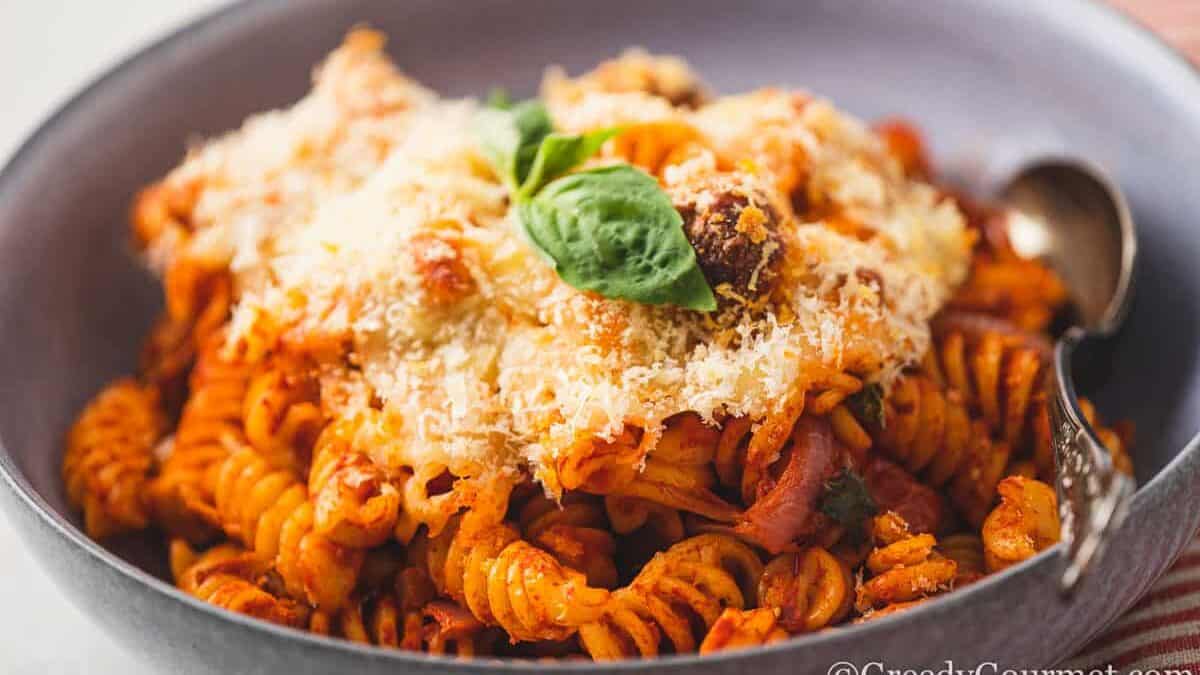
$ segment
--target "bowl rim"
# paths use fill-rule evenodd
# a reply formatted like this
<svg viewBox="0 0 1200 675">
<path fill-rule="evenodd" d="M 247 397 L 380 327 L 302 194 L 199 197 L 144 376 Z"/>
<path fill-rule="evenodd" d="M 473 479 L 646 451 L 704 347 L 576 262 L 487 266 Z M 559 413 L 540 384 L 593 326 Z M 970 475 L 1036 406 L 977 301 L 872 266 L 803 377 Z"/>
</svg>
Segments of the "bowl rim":
<svg viewBox="0 0 1200 675">
<path fill-rule="evenodd" d="M 936 597 L 904 612 L 836 630 L 799 635 L 773 645 L 704 655 L 695 653 L 606 662 L 558 661 L 552 664 L 529 660 L 488 657 L 465 659 L 365 645 L 281 626 L 217 608 L 187 594 L 100 546 L 49 504 L 31 485 L 0 438 L 0 483 L 54 535 L 81 549 L 91 560 L 160 596 L 160 600 L 180 602 L 211 621 L 228 622 L 284 640 L 299 640 L 313 647 L 332 649 L 357 656 L 419 666 L 449 666 L 466 671 L 493 671 L 498 669 L 531 673 L 548 670 L 625 671 L 647 668 L 677 669 L 800 650 L 825 641 L 866 638 L 889 630 L 912 617 L 936 612 L 957 603 L 969 602 L 987 588 L 1058 564 L 1061 543 L 1027 560 L 950 594 Z M 1025 4 L 1020 0 L 982 0 L 991 7 L 1025 14 L 1022 20 L 1044 22 L 1088 40 L 1120 43 L 1125 49 L 1114 51 L 1114 58 L 1126 59 L 1143 77 L 1152 75 L 1171 85 L 1176 98 L 1200 111 L 1200 68 L 1136 18 L 1112 6 L 1088 0 L 1062 0 L 1052 3 Z M 245 22 L 269 12 L 302 11 L 320 0 L 242 0 L 206 11 L 117 61 L 60 104 L 18 147 L 0 170 L 0 201 L 17 183 L 22 169 L 59 125 L 100 95 L 110 82 L 146 64 L 157 55 L 187 39 L 220 33 L 221 25 Z M 1140 512 L 1157 487 L 1171 478 L 1185 462 L 1200 462 L 1200 431 L 1162 469 L 1136 491 L 1129 513 Z M 17 525 L 22 540 L 30 536 Z"/>
</svg>

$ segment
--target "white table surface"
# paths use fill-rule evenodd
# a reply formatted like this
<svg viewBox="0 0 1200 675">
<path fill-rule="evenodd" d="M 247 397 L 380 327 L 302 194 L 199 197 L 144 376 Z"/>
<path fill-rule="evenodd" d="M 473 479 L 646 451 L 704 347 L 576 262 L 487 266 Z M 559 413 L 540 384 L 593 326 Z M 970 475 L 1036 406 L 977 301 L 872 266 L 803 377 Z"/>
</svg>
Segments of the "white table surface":
<svg viewBox="0 0 1200 675">
<path fill-rule="evenodd" d="M 0 131 L 0 164 L 5 163 L 23 140 L 66 99 L 113 64 L 178 25 L 221 4 L 222 0 L 0 0 Z M 110 641 L 100 629 L 76 609 L 40 569 L 4 517 L 0 514 L 0 625 L 0 672 L 5 675 L 148 674 L 152 671 Z"/>
</svg>

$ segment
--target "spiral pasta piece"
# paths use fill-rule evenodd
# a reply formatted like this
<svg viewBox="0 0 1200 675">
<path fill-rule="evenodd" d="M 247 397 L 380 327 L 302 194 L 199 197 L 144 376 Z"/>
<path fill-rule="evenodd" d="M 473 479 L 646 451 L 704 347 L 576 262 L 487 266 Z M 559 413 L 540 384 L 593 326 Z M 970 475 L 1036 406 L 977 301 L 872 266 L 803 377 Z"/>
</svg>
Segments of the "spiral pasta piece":
<svg viewBox="0 0 1200 675">
<path fill-rule="evenodd" d="M 874 441 L 867 431 L 846 405 L 840 404 L 829 413 L 829 422 L 836 438 L 852 452 L 858 455 L 862 455 L 873 446 Z"/>
<path fill-rule="evenodd" d="M 848 614 L 854 603 L 854 584 L 849 566 L 823 548 L 812 547 L 798 553 L 787 553 L 776 557 L 767 563 L 758 582 L 757 595 L 757 606 L 774 610 L 778 617 L 778 625 L 789 633 L 811 632 L 840 621 Z"/>
<path fill-rule="evenodd" d="M 134 199 L 130 217 L 131 230 L 138 245 L 144 249 L 160 241 L 181 240 L 187 237 L 192 229 L 192 213 L 199 195 L 199 185 L 195 183 L 170 182 L 164 179 L 144 188 Z"/>
<path fill-rule="evenodd" d="M 1031 460 L 1042 480 L 1052 480 L 1055 468 L 1049 420 L 1046 381 L 1049 365 L 1049 345 L 1042 336 L 1020 330 L 1018 326 L 986 317 L 949 313 L 935 326 L 939 332 L 935 357 L 926 360 L 926 370 L 960 394 L 976 416 L 983 420 L 991 433 L 1011 446 L 1017 456 Z M 1080 404 L 1085 416 L 1111 454 L 1117 469 L 1132 474 L 1132 466 L 1124 440 L 1115 430 L 1105 427 L 1089 401 L 1081 399 Z"/>
<path fill-rule="evenodd" d="M 193 543 L 202 543 L 211 539 L 221 527 L 214 500 L 216 483 L 221 464 L 230 454 L 230 448 L 244 444 L 242 411 L 252 367 L 239 359 L 227 357 L 223 351 L 224 337 L 219 333 L 210 337 L 199 357 L 190 377 L 191 391 L 172 442 L 169 455 L 163 460 L 158 473 L 148 487 L 147 495 L 157 524 L 173 536 L 182 537 Z"/>
<path fill-rule="evenodd" d="M 454 655 L 462 657 L 469 657 L 486 655 L 494 652 L 498 637 L 494 629 L 489 629 L 471 615 L 467 609 L 455 603 L 447 601 L 434 601 L 427 604 L 421 612 L 424 620 L 422 636 L 425 651 L 437 655 Z"/>
<path fill-rule="evenodd" d="M 714 492 L 717 483 L 712 464 L 721 432 L 706 425 L 696 413 L 689 412 L 676 415 L 666 420 L 664 429 L 657 439 L 629 427 L 614 440 L 594 439 L 573 449 L 559 464 L 558 474 L 563 487 L 598 494 L 640 498 L 656 502 L 672 508 L 695 513 L 720 522 L 730 522 L 737 516 L 737 509 Z"/>
<path fill-rule="evenodd" d="M 617 571 L 614 558 L 616 543 L 608 525 L 605 509 L 598 498 L 578 493 L 568 493 L 557 503 L 541 494 L 536 495 L 519 508 L 518 521 L 522 537 L 530 543 L 551 553 L 563 565 L 584 573 L 589 585 L 610 589 L 617 585 Z"/>
<path fill-rule="evenodd" d="M 613 531 L 619 534 L 627 535 L 644 528 L 652 532 L 656 540 L 664 544 L 663 548 L 682 539 L 685 535 L 684 524 L 679 511 L 654 501 L 632 497 L 610 496 L 604 497 L 604 508 Z"/>
<path fill-rule="evenodd" d="M 168 410 L 176 412 L 182 404 L 186 391 L 187 372 L 198 356 L 217 335 L 221 334 L 231 315 L 234 300 L 232 276 L 229 271 L 211 262 L 179 257 L 172 260 L 164 273 L 163 287 L 166 310 L 144 341 L 140 357 L 139 369 L 142 379 L 158 386 L 163 393 Z"/>
<path fill-rule="evenodd" d="M 943 556 L 935 550 L 936 538 L 928 533 L 912 534 L 906 522 L 892 511 L 876 517 L 874 524 L 877 546 L 868 557 L 866 567 L 871 577 L 859 587 L 856 602 L 857 610 L 867 613 L 895 605 L 914 602 L 951 589 L 957 570 L 956 562 Z"/>
<path fill-rule="evenodd" d="M 736 515 L 737 509 L 713 492 L 718 482 L 712 466 L 720 436 L 720 431 L 709 426 L 695 413 L 688 412 L 674 416 L 666 421 L 664 431 L 646 458 L 643 469 L 626 485 L 613 491 L 615 495 L 642 498 L 673 508 L 698 514 L 720 522 L 730 522 Z"/>
<path fill-rule="evenodd" d="M 221 464 L 216 484 L 215 505 L 221 523 L 227 535 L 239 541 L 264 560 L 272 561 L 290 596 L 300 598 L 321 609 L 336 610 L 344 604 L 354 589 L 363 560 L 363 552 L 359 549 L 343 547 L 314 531 L 314 508 L 308 497 L 304 483 L 288 470 L 275 468 L 250 448 L 243 447 L 232 454 Z"/>
<path fill-rule="evenodd" d="M 977 535 L 970 533 L 958 533 L 941 538 L 938 543 L 937 549 L 942 555 L 956 563 L 956 573 L 954 581 L 954 587 L 959 588 L 974 582 L 986 576 L 987 572 L 982 539 Z"/>
<path fill-rule="evenodd" d="M 259 370 L 249 382 L 243 405 L 244 433 L 249 444 L 276 466 L 286 467 L 298 472 L 307 470 L 315 441 L 326 421 L 319 405 L 320 395 L 316 381 L 300 364 L 284 359 L 275 359 Z"/>
<path fill-rule="evenodd" d="M 196 346 L 201 349 L 209 338 L 223 327 L 228 319 L 233 300 L 232 279 L 229 271 L 222 266 L 203 260 L 181 257 L 171 260 L 163 276 L 164 299 L 168 316 L 173 320 L 190 325 Z"/>
<path fill-rule="evenodd" d="M 148 513 L 144 500 L 143 489 L 153 464 L 153 447 L 167 425 L 159 406 L 159 398 L 156 388 L 141 385 L 131 379 L 121 379 L 109 385 L 88 404 L 68 433 L 62 467 L 62 473 L 69 503 L 83 512 L 85 530 L 89 536 L 98 539 L 128 531 L 142 529 L 148 524 Z"/>
<path fill-rule="evenodd" d="M 185 592 L 220 608 L 286 626 L 303 627 L 309 618 L 307 608 L 291 599 L 277 597 L 261 587 L 258 580 L 269 572 L 270 563 L 231 544 L 221 545 L 200 554 L 193 551 L 185 541 L 177 539 L 170 544 L 170 560 L 177 586 Z"/>
<path fill-rule="evenodd" d="M 203 551 L 196 551 L 187 541 L 177 538 L 169 541 L 167 546 L 168 564 L 172 579 L 178 588 L 181 578 L 201 559 L 207 563 L 213 563 L 233 558 L 245 553 L 245 549 L 231 542 L 226 542 L 215 545 Z"/>
<path fill-rule="evenodd" d="M 419 609 L 416 615 L 417 621 L 414 627 L 407 623 L 408 612 L 402 612 L 391 593 L 377 594 L 356 594 L 351 596 L 340 610 L 334 613 L 318 611 L 312 614 L 308 627 L 309 631 L 318 634 L 338 637 L 358 643 L 420 651 L 422 646 Z"/>
<path fill-rule="evenodd" d="M 326 428 L 316 442 L 308 486 L 314 505 L 314 528 L 318 534 L 341 546 L 364 549 L 380 545 L 391 537 L 395 528 L 401 504 L 401 493 L 391 484 L 383 471 L 363 452 L 354 446 L 354 437 L 361 419 L 339 420 Z"/>
<path fill-rule="evenodd" d="M 656 656 L 665 640 L 675 653 L 694 651 L 700 642 L 695 630 L 702 626 L 705 633 L 714 625 L 725 608 L 744 609 L 754 597 L 754 585 L 762 572 L 762 564 L 756 553 L 743 543 L 727 535 L 703 534 L 682 541 L 654 557 L 641 571 L 630 585 L 613 593 L 611 601 L 601 617 L 580 627 L 579 636 L 585 651 L 596 660 Z"/>
<path fill-rule="evenodd" d="M 679 164 L 705 151 L 707 145 L 698 130 L 688 123 L 678 120 L 666 120 L 628 125 L 611 142 L 606 155 L 621 159 L 650 173 L 661 178 L 667 167 Z"/>
<path fill-rule="evenodd" d="M 1044 331 L 1068 299 L 1067 288 L 1057 274 L 1040 262 L 1022 259 L 1009 252 L 1001 255 L 977 254 L 973 260 L 968 278 L 951 299 L 948 306 L 952 309 L 979 312 L 1006 319 L 1023 330 Z"/>
<path fill-rule="evenodd" d="M 472 504 L 474 493 L 488 487 L 457 479 L 445 466 L 435 463 L 413 467 L 394 479 L 395 486 L 401 495 L 401 507 L 396 517 L 394 533 L 396 539 L 404 544 L 410 542 L 423 525 L 429 536 L 436 536 L 443 531 L 455 514 Z"/>
<path fill-rule="evenodd" d="M 933 488 L 946 487 L 952 501 L 970 522 L 979 525 L 994 502 L 996 486 L 1004 475 L 1012 454 L 1011 447 L 1006 442 L 993 441 L 986 426 L 981 420 L 973 419 L 958 390 L 944 388 L 933 377 L 917 374 L 900 378 L 884 405 L 885 425 L 878 433 L 879 447 L 913 473 L 920 475 Z"/>
<path fill-rule="evenodd" d="M 377 583 L 367 581 L 369 561 L 365 564 L 358 590 L 337 611 L 317 610 L 312 612 L 307 630 L 317 634 L 338 637 L 360 643 L 418 651 L 423 648 L 421 607 L 433 598 L 433 590 L 426 575 L 417 568 L 393 570 Z"/>
<path fill-rule="evenodd" d="M 184 404 L 187 394 L 187 377 L 196 357 L 196 346 L 191 323 L 173 320 L 169 315 L 164 314 L 157 319 L 143 341 L 139 356 L 139 378 L 160 390 L 163 400 L 163 408 L 171 414 L 177 413 Z"/>
<path fill-rule="evenodd" d="M 788 632 L 778 625 L 778 618 L 774 610 L 767 608 L 744 610 L 729 608 L 724 610 L 718 619 L 709 630 L 699 647 L 699 651 L 701 655 L 722 651 L 741 649 L 769 644 L 788 638 Z"/>
<path fill-rule="evenodd" d="M 1042 348 L 1029 345 L 1026 337 L 992 330 L 986 331 L 973 339 L 962 331 L 952 330 L 939 337 L 934 367 L 939 366 L 947 384 L 962 395 L 966 403 L 976 409 L 991 432 L 1012 446 L 1025 448 L 1032 440 L 1030 426 L 1036 417 L 1045 414 L 1045 385 L 1047 354 Z"/>
<path fill-rule="evenodd" d="M 997 571 L 1022 561 L 1055 544 L 1060 538 L 1061 528 L 1054 489 L 1042 482 L 1018 476 L 1005 478 L 998 487 L 1002 502 L 987 516 L 982 528 L 983 553 L 988 571 Z"/>
<path fill-rule="evenodd" d="M 550 554 L 522 540 L 516 528 L 478 511 L 473 511 L 452 521 L 444 531 L 423 544 L 427 568 L 437 590 L 464 605 L 482 624 L 502 627 L 513 641 L 563 640 L 574 634 L 582 624 L 595 620 L 603 611 L 609 600 L 609 591 L 588 586 L 584 574 L 564 566 Z"/>
<path fill-rule="evenodd" d="M 228 272 L 210 264 L 181 258 L 170 263 L 163 283 L 167 312 L 158 319 L 143 342 L 139 362 L 139 374 L 142 379 L 158 387 L 163 394 L 168 410 L 175 411 L 183 399 L 186 375 L 197 354 L 226 323 L 232 308 L 232 281 Z M 155 192 L 149 189 L 138 202 L 160 202 L 158 206 L 135 210 L 135 217 L 139 210 L 163 212 L 162 198 L 148 199 Z M 147 220 L 159 219 L 160 214 L 147 216 Z"/>
<path fill-rule="evenodd" d="M 1003 210 L 960 196 L 956 199 L 972 227 L 981 235 L 973 252 L 968 278 L 955 292 L 947 306 L 952 311 L 976 312 L 999 318 L 1026 331 L 1045 332 L 1051 321 L 1070 300 L 1065 282 L 1050 268 L 1040 261 L 1023 258 L 1015 250 L 1009 237 L 1009 215 Z"/>
</svg>

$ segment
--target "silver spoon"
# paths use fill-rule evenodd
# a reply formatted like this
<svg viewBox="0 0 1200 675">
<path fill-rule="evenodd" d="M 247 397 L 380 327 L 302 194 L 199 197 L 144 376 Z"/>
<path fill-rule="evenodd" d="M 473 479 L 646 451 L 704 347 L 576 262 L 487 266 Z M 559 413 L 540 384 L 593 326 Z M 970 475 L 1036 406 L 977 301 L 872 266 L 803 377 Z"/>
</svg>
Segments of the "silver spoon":
<svg viewBox="0 0 1200 675">
<path fill-rule="evenodd" d="M 1019 256 L 1042 259 L 1061 276 L 1072 294 L 1079 322 L 1064 333 L 1055 346 L 1049 387 L 1051 428 L 1057 469 L 1057 492 L 1066 558 L 1060 586 L 1065 593 L 1071 592 L 1090 565 L 1099 557 L 1112 533 L 1120 525 L 1136 487 L 1132 478 L 1114 469 L 1111 455 L 1082 415 L 1071 369 L 1072 355 L 1083 342 L 1113 336 L 1131 306 L 1137 247 L 1136 229 L 1122 193 L 1099 168 L 1079 160 L 1056 158 L 1034 161 L 1019 171 L 1000 192 L 1006 208 L 1009 239 Z"/>
</svg>

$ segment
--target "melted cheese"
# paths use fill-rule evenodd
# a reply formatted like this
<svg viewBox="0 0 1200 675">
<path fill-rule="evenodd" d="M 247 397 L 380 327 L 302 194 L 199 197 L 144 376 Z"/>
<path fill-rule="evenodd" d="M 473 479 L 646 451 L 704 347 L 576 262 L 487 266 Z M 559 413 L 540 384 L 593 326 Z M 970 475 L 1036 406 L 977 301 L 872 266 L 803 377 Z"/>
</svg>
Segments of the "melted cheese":
<svg viewBox="0 0 1200 675">
<path fill-rule="evenodd" d="M 384 410 L 370 444 L 376 461 L 391 467 L 440 464 L 461 477 L 525 465 L 544 477 L 580 437 L 612 437 L 629 423 L 653 433 L 674 413 L 691 410 L 714 422 L 725 415 L 764 416 L 790 394 L 841 370 L 885 382 L 922 355 L 929 345 L 928 321 L 965 275 L 969 245 L 961 214 L 927 185 L 909 180 L 865 126 L 807 95 L 770 90 L 718 100 L 692 112 L 650 94 L 557 84 L 545 94 L 558 127 L 572 132 L 632 121 L 679 120 L 702 131 L 712 151 L 667 171 L 670 189 L 685 189 L 693 176 L 732 166 L 741 178 L 772 190 L 803 184 L 810 199 L 865 229 L 870 236 L 849 236 L 821 218 L 805 223 L 785 206 L 779 226 L 786 249 L 783 301 L 718 327 L 703 315 L 668 307 L 650 307 L 584 294 L 564 284 L 520 236 L 502 186 L 490 174 L 468 130 L 476 102 L 441 100 L 401 76 L 380 56 L 377 38 L 357 33 L 320 68 L 313 92 L 289 110 L 255 116 L 240 130 L 198 147 L 168 179 L 200 183 L 195 236 L 167 253 L 224 259 L 235 274 L 239 296 L 231 328 L 232 341 L 266 321 L 290 344 L 335 339 L 350 345 L 350 354 L 321 368 L 337 414 L 351 414 L 375 402 Z"/>
</svg>

